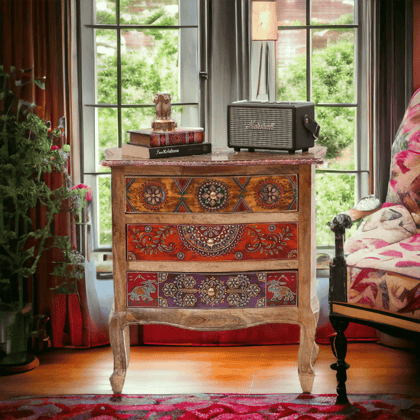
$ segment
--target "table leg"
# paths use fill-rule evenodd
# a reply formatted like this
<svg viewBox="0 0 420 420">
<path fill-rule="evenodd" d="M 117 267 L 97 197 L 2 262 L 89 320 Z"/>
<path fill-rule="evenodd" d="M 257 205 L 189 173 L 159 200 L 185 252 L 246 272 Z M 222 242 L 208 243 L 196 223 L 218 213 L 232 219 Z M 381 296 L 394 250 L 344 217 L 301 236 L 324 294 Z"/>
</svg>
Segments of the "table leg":
<svg viewBox="0 0 420 420">
<path fill-rule="evenodd" d="M 298 354 L 298 370 L 299 378 L 303 392 L 306 393 L 311 393 L 315 374 L 314 365 L 319 352 L 319 348 L 315 341 L 316 326 L 317 324 L 319 314 L 318 312 L 306 317 L 304 322 L 299 322 L 300 326 L 300 342 Z"/>
<path fill-rule="evenodd" d="M 113 352 L 114 360 L 114 371 L 110 378 L 111 386 L 114 394 L 121 394 L 123 386 L 125 381 L 126 373 L 129 364 L 130 352 L 130 347 L 129 326 L 123 324 L 123 314 L 115 313 L 112 311 L 110 315 L 109 329 L 110 335 L 110 341 Z"/>
</svg>

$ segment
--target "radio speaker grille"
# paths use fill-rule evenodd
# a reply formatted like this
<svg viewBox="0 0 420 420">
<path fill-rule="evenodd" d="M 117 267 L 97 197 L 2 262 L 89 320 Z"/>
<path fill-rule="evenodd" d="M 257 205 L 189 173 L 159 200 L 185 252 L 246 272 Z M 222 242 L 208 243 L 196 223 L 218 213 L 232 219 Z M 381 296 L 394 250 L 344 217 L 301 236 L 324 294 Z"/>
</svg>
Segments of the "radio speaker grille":
<svg viewBox="0 0 420 420">
<path fill-rule="evenodd" d="M 293 147 L 293 109 L 283 109 L 281 113 L 277 109 L 261 108 L 232 107 L 230 110 L 231 114 L 229 121 L 229 135 L 230 139 L 235 139 L 232 143 L 236 146 L 249 147 L 251 143 L 253 147 L 258 148 L 272 147 L 281 148 L 289 148 Z"/>
</svg>

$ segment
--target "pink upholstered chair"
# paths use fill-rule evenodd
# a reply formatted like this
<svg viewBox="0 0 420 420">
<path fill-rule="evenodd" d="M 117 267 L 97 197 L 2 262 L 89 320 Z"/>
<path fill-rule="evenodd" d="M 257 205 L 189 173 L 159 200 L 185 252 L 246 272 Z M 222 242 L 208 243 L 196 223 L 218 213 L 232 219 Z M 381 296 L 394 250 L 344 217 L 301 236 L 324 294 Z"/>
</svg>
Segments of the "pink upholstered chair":
<svg viewBox="0 0 420 420">
<path fill-rule="evenodd" d="M 331 367 L 338 372 L 337 403 L 347 403 L 346 388 L 346 371 L 349 366 L 345 361 L 347 343 L 344 332 L 350 321 L 371 326 L 395 336 L 415 337 L 420 330 L 420 88 L 413 96 L 408 106 L 392 147 L 392 157 L 387 202 L 374 211 L 360 211 L 353 209 L 338 215 L 331 223 L 331 229 L 335 234 L 336 254 L 330 266 L 330 320 L 336 332 L 332 345 L 337 362 Z M 364 218 L 355 234 L 344 243 L 344 231 L 351 226 L 352 221 Z"/>
</svg>

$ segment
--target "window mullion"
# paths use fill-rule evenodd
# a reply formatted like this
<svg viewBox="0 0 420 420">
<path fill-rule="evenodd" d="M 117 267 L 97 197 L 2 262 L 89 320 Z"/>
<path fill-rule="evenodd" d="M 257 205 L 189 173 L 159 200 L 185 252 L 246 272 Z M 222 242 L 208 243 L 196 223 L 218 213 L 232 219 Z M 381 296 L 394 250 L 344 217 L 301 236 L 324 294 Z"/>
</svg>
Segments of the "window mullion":
<svg viewBox="0 0 420 420">
<path fill-rule="evenodd" d="M 122 91 L 121 93 L 122 88 L 121 77 L 122 73 L 121 68 L 121 39 L 120 16 L 120 0 L 117 0 L 116 5 L 116 12 L 117 34 L 117 44 L 116 48 L 117 52 L 117 110 L 118 132 L 118 147 L 122 147 L 122 111 L 121 107 L 122 101 Z"/>
<path fill-rule="evenodd" d="M 307 101 L 311 101 L 312 93 L 312 76 L 311 72 L 312 58 L 312 52 L 311 31 L 310 27 L 311 21 L 311 0 L 306 0 L 306 26 L 307 24 L 306 33 L 306 64 L 307 62 L 306 71 Z"/>
</svg>

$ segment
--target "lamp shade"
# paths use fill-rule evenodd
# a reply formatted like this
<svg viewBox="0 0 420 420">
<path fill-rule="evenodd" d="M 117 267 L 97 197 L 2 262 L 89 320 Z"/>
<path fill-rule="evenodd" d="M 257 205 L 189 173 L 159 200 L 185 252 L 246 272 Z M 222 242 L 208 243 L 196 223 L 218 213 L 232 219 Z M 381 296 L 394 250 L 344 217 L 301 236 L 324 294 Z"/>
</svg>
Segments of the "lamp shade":
<svg viewBox="0 0 420 420">
<path fill-rule="evenodd" d="M 278 25 L 277 20 L 276 6 L 276 2 L 272 1 L 252 1 L 252 16 L 251 20 L 252 28 L 252 41 L 277 41 L 277 29 Z"/>
</svg>

